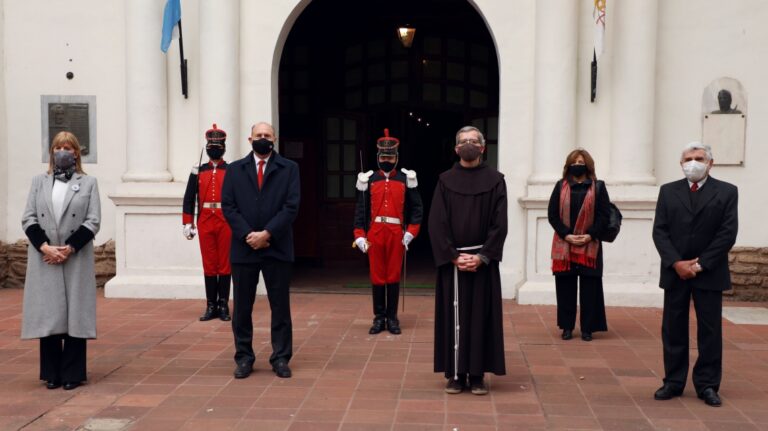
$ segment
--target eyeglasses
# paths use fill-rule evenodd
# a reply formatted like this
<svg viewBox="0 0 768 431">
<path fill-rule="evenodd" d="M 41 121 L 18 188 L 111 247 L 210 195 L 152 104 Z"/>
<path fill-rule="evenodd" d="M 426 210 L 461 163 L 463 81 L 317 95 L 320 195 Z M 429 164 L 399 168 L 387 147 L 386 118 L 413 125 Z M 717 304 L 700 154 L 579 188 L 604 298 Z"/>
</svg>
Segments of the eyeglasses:
<svg viewBox="0 0 768 431">
<path fill-rule="evenodd" d="M 481 143 L 481 141 L 477 139 L 465 139 L 459 141 L 459 145 L 480 145 Z"/>
</svg>

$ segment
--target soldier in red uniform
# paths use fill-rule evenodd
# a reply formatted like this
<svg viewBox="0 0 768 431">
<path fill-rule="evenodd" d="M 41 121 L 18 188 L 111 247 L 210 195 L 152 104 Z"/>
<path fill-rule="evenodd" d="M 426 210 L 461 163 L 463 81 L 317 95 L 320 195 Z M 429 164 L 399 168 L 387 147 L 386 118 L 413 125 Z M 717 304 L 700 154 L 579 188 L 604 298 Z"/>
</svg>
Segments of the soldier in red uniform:
<svg viewBox="0 0 768 431">
<path fill-rule="evenodd" d="M 191 241 L 198 232 L 202 256 L 207 304 L 204 314 L 200 317 L 200 321 L 207 321 L 218 317 L 225 322 L 231 320 L 228 304 L 230 288 L 231 274 L 229 254 L 230 248 L 231 230 L 223 215 L 221 207 L 221 191 L 228 164 L 223 159 L 225 148 L 226 132 L 214 125 L 205 133 L 207 154 L 209 158 L 209 162 L 193 168 L 189 177 L 183 203 L 183 232 L 185 237 Z M 194 222 L 195 207 L 197 207 L 197 226 Z"/>
<path fill-rule="evenodd" d="M 417 188 L 418 184 L 415 171 L 405 169 L 397 170 L 399 139 L 389 136 L 389 130 L 385 129 L 384 136 L 377 140 L 377 163 L 379 168 L 376 172 L 370 171 L 358 174 L 357 187 L 358 191 L 354 227 L 355 246 L 364 253 L 368 253 L 372 286 L 374 319 L 369 334 L 377 334 L 386 328 L 392 334 L 401 334 L 397 311 L 400 280 L 404 254 L 409 244 L 418 233 L 422 219 L 422 203 Z"/>
</svg>

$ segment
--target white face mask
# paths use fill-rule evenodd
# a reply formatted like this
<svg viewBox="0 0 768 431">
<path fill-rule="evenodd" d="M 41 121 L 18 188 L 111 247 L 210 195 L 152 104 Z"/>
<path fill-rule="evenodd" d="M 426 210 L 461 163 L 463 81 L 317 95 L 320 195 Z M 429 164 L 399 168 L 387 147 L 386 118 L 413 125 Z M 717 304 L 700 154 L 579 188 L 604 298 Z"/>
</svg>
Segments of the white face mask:
<svg viewBox="0 0 768 431">
<path fill-rule="evenodd" d="M 682 164 L 683 171 L 685 176 L 689 181 L 694 182 L 699 182 L 706 176 L 707 172 L 708 164 L 693 160 L 691 160 Z"/>
</svg>

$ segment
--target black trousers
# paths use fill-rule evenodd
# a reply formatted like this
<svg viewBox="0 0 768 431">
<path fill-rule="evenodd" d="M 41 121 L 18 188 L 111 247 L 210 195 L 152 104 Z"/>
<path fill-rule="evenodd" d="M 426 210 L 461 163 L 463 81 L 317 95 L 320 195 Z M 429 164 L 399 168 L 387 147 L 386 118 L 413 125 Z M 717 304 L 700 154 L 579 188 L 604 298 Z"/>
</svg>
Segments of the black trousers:
<svg viewBox="0 0 768 431">
<path fill-rule="evenodd" d="M 71 337 L 67 334 L 58 334 L 40 338 L 40 379 L 48 381 L 78 383 L 87 380 L 86 375 L 86 339 L 82 338 Z"/>
<path fill-rule="evenodd" d="M 690 284 L 682 280 L 674 286 L 664 290 L 664 304 L 662 326 L 662 334 L 665 374 L 664 383 L 680 389 L 684 388 L 687 380 L 689 361 L 689 308 L 692 297 L 697 320 L 698 358 L 693 368 L 692 379 L 697 394 L 708 388 L 719 390 L 722 374 L 722 292 L 690 288 Z"/>
<path fill-rule="evenodd" d="M 580 328 L 582 332 L 592 332 L 607 331 L 607 326 L 602 281 L 602 277 L 597 277 L 573 275 L 555 275 L 557 306 L 557 325 L 562 329 L 574 330 L 577 311 L 577 293 L 581 308 L 580 319 Z"/>
<path fill-rule="evenodd" d="M 237 364 L 255 362 L 255 355 L 252 344 L 253 336 L 253 326 L 252 315 L 259 275 L 263 272 L 271 313 L 271 335 L 272 353 L 269 360 L 272 365 L 279 360 L 289 361 L 292 356 L 292 322 L 290 308 L 289 286 L 291 274 L 291 263 L 272 259 L 265 260 L 259 263 L 247 264 L 232 264 L 234 310 L 232 316 L 232 326 L 236 352 L 234 358 Z"/>
</svg>

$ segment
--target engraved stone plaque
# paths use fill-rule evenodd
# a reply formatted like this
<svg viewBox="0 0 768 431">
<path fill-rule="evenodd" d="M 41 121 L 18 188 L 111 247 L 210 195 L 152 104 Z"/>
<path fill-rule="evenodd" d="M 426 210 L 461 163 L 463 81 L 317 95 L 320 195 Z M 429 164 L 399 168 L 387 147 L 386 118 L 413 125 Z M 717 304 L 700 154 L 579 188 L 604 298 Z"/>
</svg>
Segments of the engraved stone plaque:
<svg viewBox="0 0 768 431">
<path fill-rule="evenodd" d="M 56 134 L 62 131 L 67 131 L 72 133 L 77 137 L 81 147 L 81 154 L 83 163 L 96 163 L 95 118 L 96 100 L 95 96 L 41 96 L 42 124 L 43 139 L 42 144 L 43 163 L 48 163 L 49 149 L 52 141 Z"/>
<path fill-rule="evenodd" d="M 744 165 L 744 151 L 746 123 L 746 119 L 744 114 L 713 114 L 705 114 L 704 118 L 702 131 L 702 142 L 712 148 L 714 163 L 718 165 Z"/>
</svg>

